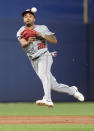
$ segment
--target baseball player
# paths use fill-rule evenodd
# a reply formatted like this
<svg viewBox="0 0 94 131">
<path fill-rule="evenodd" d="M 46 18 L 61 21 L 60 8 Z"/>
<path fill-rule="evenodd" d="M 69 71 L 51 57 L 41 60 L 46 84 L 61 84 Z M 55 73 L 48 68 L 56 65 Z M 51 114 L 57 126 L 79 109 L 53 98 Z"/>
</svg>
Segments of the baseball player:
<svg viewBox="0 0 94 131">
<path fill-rule="evenodd" d="M 36 104 L 42 106 L 40 105 L 45 105 L 49 107 L 53 107 L 54 105 L 52 101 L 51 94 L 51 90 L 58 91 L 56 92 L 66 93 L 73 96 L 79 100 L 80 101 L 84 101 L 84 95 L 79 92 L 77 87 L 73 86 L 69 87 L 68 85 L 62 84 L 57 82 L 55 78 L 52 74 L 51 72 L 51 68 L 53 61 L 53 60 L 52 56 L 56 56 L 56 52 L 49 53 L 48 48 L 47 42 L 54 44 L 58 43 L 57 42 L 55 35 L 56 34 L 52 32 L 46 27 L 48 26 L 42 25 L 35 25 L 35 22 L 36 18 L 35 13 L 30 9 L 28 9 L 23 12 L 22 11 L 22 16 L 24 24 L 24 26 L 23 26 L 19 29 L 17 33 L 17 37 L 20 43 L 27 55 L 31 63 L 33 68 L 40 79 L 42 83 L 44 91 L 44 95 L 42 99 L 43 100 L 40 100 L 36 101 Z"/>
</svg>

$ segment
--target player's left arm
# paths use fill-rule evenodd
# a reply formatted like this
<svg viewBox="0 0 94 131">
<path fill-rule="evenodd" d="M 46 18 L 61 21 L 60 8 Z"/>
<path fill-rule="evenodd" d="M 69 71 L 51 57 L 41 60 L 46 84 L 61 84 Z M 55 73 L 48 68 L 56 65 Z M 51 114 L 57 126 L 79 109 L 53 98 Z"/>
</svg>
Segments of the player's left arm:
<svg viewBox="0 0 94 131">
<path fill-rule="evenodd" d="M 44 38 L 44 39 L 53 44 L 57 44 L 56 36 L 54 35 L 46 35 L 45 33 Z M 37 32 L 37 35 L 41 37 L 42 37 L 41 33 L 39 32 Z"/>
<path fill-rule="evenodd" d="M 54 35 L 45 35 L 44 38 L 45 39 L 49 42 L 53 44 L 57 44 L 56 36 Z"/>
<path fill-rule="evenodd" d="M 41 32 L 38 32 L 39 36 L 40 36 L 49 42 L 53 44 L 56 44 L 57 42 L 56 38 L 55 33 L 51 32 L 48 28 L 47 26 L 43 25 L 41 27 Z"/>
</svg>

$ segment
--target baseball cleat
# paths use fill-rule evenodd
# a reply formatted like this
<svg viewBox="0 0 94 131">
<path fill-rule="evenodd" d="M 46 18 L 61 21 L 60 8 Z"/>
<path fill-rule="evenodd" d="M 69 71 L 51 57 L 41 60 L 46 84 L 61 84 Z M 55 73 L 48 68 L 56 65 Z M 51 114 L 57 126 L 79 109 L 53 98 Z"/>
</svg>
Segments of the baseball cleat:
<svg viewBox="0 0 94 131">
<path fill-rule="evenodd" d="M 54 107 L 54 105 L 52 101 L 48 101 L 45 99 L 40 100 L 36 101 L 36 103 L 37 105 L 42 106 Z"/>
<path fill-rule="evenodd" d="M 73 86 L 72 86 L 75 91 L 74 95 L 72 95 L 80 101 L 83 102 L 84 101 L 84 97 L 82 93 L 79 92 L 77 87 Z"/>
</svg>

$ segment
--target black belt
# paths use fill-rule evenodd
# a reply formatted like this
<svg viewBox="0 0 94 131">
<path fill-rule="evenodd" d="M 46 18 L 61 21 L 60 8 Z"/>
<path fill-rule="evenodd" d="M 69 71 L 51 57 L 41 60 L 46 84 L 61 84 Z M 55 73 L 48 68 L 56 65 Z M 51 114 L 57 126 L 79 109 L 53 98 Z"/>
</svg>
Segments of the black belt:
<svg viewBox="0 0 94 131">
<path fill-rule="evenodd" d="M 41 56 L 47 52 L 46 50 L 44 53 L 43 53 L 39 56 L 32 59 L 33 61 L 36 60 Z"/>
</svg>

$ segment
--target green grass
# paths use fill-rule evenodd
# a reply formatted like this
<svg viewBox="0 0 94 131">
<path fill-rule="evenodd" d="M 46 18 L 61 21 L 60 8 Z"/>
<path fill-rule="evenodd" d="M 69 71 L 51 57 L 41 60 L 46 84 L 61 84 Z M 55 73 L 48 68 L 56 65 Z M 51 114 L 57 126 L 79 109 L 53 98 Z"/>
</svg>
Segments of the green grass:
<svg viewBox="0 0 94 131">
<path fill-rule="evenodd" d="M 94 125 L 0 125 L 0 131 L 94 131 Z"/>
<path fill-rule="evenodd" d="M 94 102 L 86 102 L 82 103 L 78 102 L 66 103 L 61 102 L 63 103 L 55 103 L 54 102 L 55 106 L 54 108 L 42 107 L 37 106 L 35 103 L 0 103 L 0 115 L 85 115 L 94 116 Z"/>
<path fill-rule="evenodd" d="M 62 102 L 63 103 L 55 103 L 54 102 L 55 106 L 54 108 L 43 107 L 39 107 L 34 103 L 0 103 L 0 116 L 17 115 L 35 115 L 68 115 L 73 116 L 77 115 L 86 116 L 94 116 L 94 102 L 86 102 L 82 103 L 78 102 L 70 102 L 66 103 Z M 29 125 L 0 125 L 0 131 L 94 131 L 94 125 L 63 125 L 33 125 L 27 124 Z"/>
</svg>

